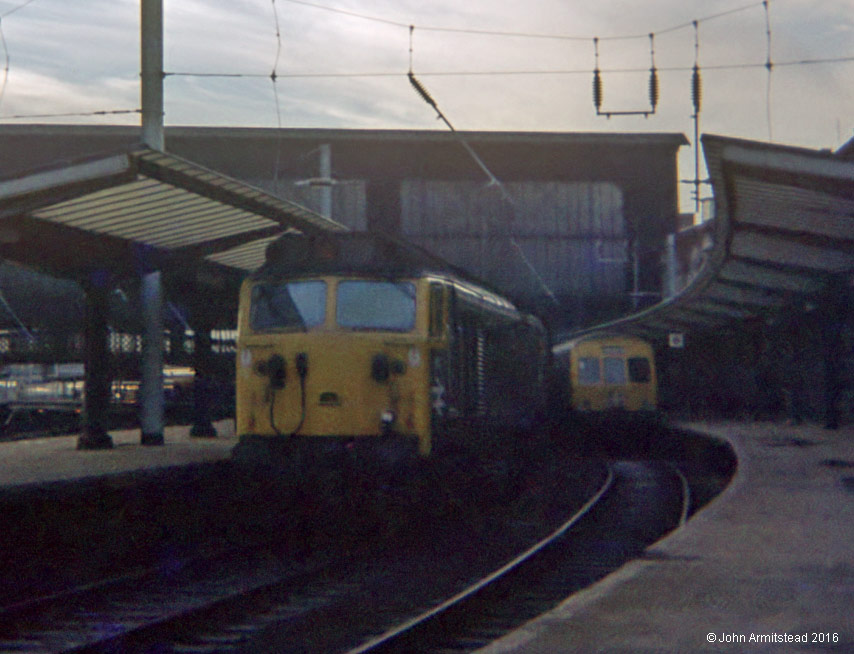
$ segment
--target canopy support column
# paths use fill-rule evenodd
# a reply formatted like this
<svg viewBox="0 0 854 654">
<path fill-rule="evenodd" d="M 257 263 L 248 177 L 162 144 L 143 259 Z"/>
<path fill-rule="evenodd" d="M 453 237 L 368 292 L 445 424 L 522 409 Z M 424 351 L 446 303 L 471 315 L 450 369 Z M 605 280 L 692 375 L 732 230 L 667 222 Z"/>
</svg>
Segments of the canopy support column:
<svg viewBox="0 0 854 654">
<path fill-rule="evenodd" d="M 77 443 L 77 450 L 107 449 L 113 447 L 113 442 L 107 431 L 109 420 L 111 393 L 110 354 L 108 343 L 108 315 L 110 291 L 105 275 L 93 274 L 91 280 L 84 284 L 86 299 L 85 322 L 84 379 L 85 389 L 84 394 L 82 430 Z"/>
<path fill-rule="evenodd" d="M 193 326 L 195 336 L 194 344 L 193 363 L 195 374 L 193 389 L 193 423 L 189 434 L 194 437 L 216 437 L 217 434 L 211 419 L 211 395 L 213 390 L 212 379 L 212 363 L 211 324 L 205 320 L 200 320 Z"/>
<path fill-rule="evenodd" d="M 164 445 L 163 347 L 163 318 L 162 314 L 163 296 L 161 274 L 158 270 L 143 275 L 141 281 L 141 295 L 143 326 L 142 358 L 141 369 L 141 445 Z"/>
</svg>

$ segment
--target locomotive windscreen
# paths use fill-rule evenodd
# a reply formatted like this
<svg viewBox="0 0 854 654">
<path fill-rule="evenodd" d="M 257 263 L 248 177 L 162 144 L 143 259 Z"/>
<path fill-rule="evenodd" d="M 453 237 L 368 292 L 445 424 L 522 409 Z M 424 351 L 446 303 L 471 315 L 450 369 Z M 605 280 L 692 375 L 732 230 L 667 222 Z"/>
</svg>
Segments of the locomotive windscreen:
<svg viewBox="0 0 854 654">
<path fill-rule="evenodd" d="M 340 281 L 337 289 L 336 318 L 338 326 L 356 329 L 370 329 L 400 331 L 409 331 L 415 326 L 415 286 L 410 282 L 402 282 L 359 280 Z"/>
<path fill-rule="evenodd" d="M 252 329 L 258 331 L 294 328 L 303 330 L 322 324 L 325 319 L 326 295 L 326 282 L 319 280 L 308 280 L 277 283 L 258 283 L 252 289 L 250 320 Z"/>
</svg>

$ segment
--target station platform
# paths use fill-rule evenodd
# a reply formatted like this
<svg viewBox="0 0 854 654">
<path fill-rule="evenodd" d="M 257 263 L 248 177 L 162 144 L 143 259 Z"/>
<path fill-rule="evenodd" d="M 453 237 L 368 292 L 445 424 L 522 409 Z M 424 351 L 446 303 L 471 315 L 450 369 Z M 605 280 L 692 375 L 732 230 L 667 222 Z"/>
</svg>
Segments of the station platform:
<svg viewBox="0 0 854 654">
<path fill-rule="evenodd" d="M 164 445 L 153 446 L 141 445 L 140 429 L 109 431 L 115 446 L 111 449 L 77 451 L 77 435 L 37 438 L 0 442 L 0 488 L 103 476 L 141 470 L 193 464 L 228 458 L 232 449 L 237 442 L 233 420 L 223 420 L 214 423 L 217 433 L 215 438 L 190 437 L 190 426 L 167 426 L 164 431 Z"/>
<path fill-rule="evenodd" d="M 728 489 L 678 529 L 648 548 L 642 558 L 636 559 L 553 609 L 481 650 L 481 654 L 551 654 L 557 652 L 629 654 L 748 652 L 854 652 L 854 425 L 831 431 L 813 425 L 792 426 L 765 423 L 680 423 L 678 427 L 730 441 L 738 457 L 738 468 Z M 189 427 L 167 427 L 164 446 L 141 446 L 139 430 L 112 431 L 113 450 L 76 451 L 77 436 L 43 438 L 0 443 L 0 488 L 13 487 L 227 459 L 237 441 L 231 419 L 216 423 L 217 438 L 190 438 Z"/>
<path fill-rule="evenodd" d="M 481 650 L 480 654 L 553 654 L 559 652 L 624 654 L 740 652 L 854 652 L 854 426 L 831 431 L 815 426 L 789 426 L 771 423 L 690 423 L 677 426 L 729 440 L 738 455 L 738 469 L 729 487 L 683 526 L 647 549 L 644 557 L 631 562 L 555 608 Z"/>
</svg>

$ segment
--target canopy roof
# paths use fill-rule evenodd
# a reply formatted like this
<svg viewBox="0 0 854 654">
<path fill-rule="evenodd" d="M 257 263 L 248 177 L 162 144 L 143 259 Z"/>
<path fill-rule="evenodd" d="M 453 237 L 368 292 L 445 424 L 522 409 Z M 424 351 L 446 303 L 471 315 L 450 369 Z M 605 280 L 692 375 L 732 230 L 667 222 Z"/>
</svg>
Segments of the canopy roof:
<svg viewBox="0 0 854 654">
<path fill-rule="evenodd" d="M 146 147 L 24 175 L 0 183 L 0 256 L 26 263 L 59 276 L 80 278 L 102 269 L 117 277 L 136 275 L 147 269 L 197 270 L 209 275 L 239 277 L 258 268 L 263 262 L 266 245 L 291 228 L 309 234 L 327 231 L 346 231 L 345 227 L 309 210 L 175 156 Z"/>
<path fill-rule="evenodd" d="M 821 294 L 836 280 L 851 283 L 854 270 L 854 163 L 831 153 L 707 135 L 702 140 L 715 198 L 714 244 L 703 268 L 680 293 L 642 312 L 577 333 L 573 337 L 599 329 L 617 330 L 655 339 L 677 332 L 712 331 L 738 325 L 746 319 L 768 316 Z"/>
</svg>

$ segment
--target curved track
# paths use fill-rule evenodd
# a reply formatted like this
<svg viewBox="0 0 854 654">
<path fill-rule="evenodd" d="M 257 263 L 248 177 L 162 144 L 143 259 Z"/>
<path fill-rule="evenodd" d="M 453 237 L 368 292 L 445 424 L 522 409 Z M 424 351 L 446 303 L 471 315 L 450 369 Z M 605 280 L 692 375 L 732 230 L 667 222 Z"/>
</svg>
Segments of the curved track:
<svg viewBox="0 0 854 654">
<path fill-rule="evenodd" d="M 542 613 L 570 594 L 588 585 L 642 552 L 647 545 L 677 525 L 684 523 L 689 498 L 684 476 L 670 464 L 622 461 L 613 464 L 607 482 L 585 507 L 551 535 L 509 563 L 450 599 L 356 648 L 349 650 L 348 654 L 391 652 L 467 651 L 483 646 L 519 624 Z"/>
<path fill-rule="evenodd" d="M 638 555 L 648 544 L 685 519 L 684 482 L 669 464 L 622 461 L 613 464 L 606 481 L 586 504 L 548 536 L 490 572 L 485 569 L 461 591 L 459 580 L 471 575 L 476 561 L 497 542 L 495 534 L 483 534 L 472 552 L 461 556 L 470 535 L 455 537 L 451 531 L 433 534 L 436 544 L 420 543 L 413 549 L 394 541 L 355 556 L 342 553 L 316 558 L 312 564 L 297 565 L 280 553 L 259 550 L 233 551 L 197 560 L 193 565 L 168 567 L 0 610 L 0 650 L 7 652 L 299 652 L 342 651 L 359 652 L 465 650 L 484 644 Z"/>
</svg>

